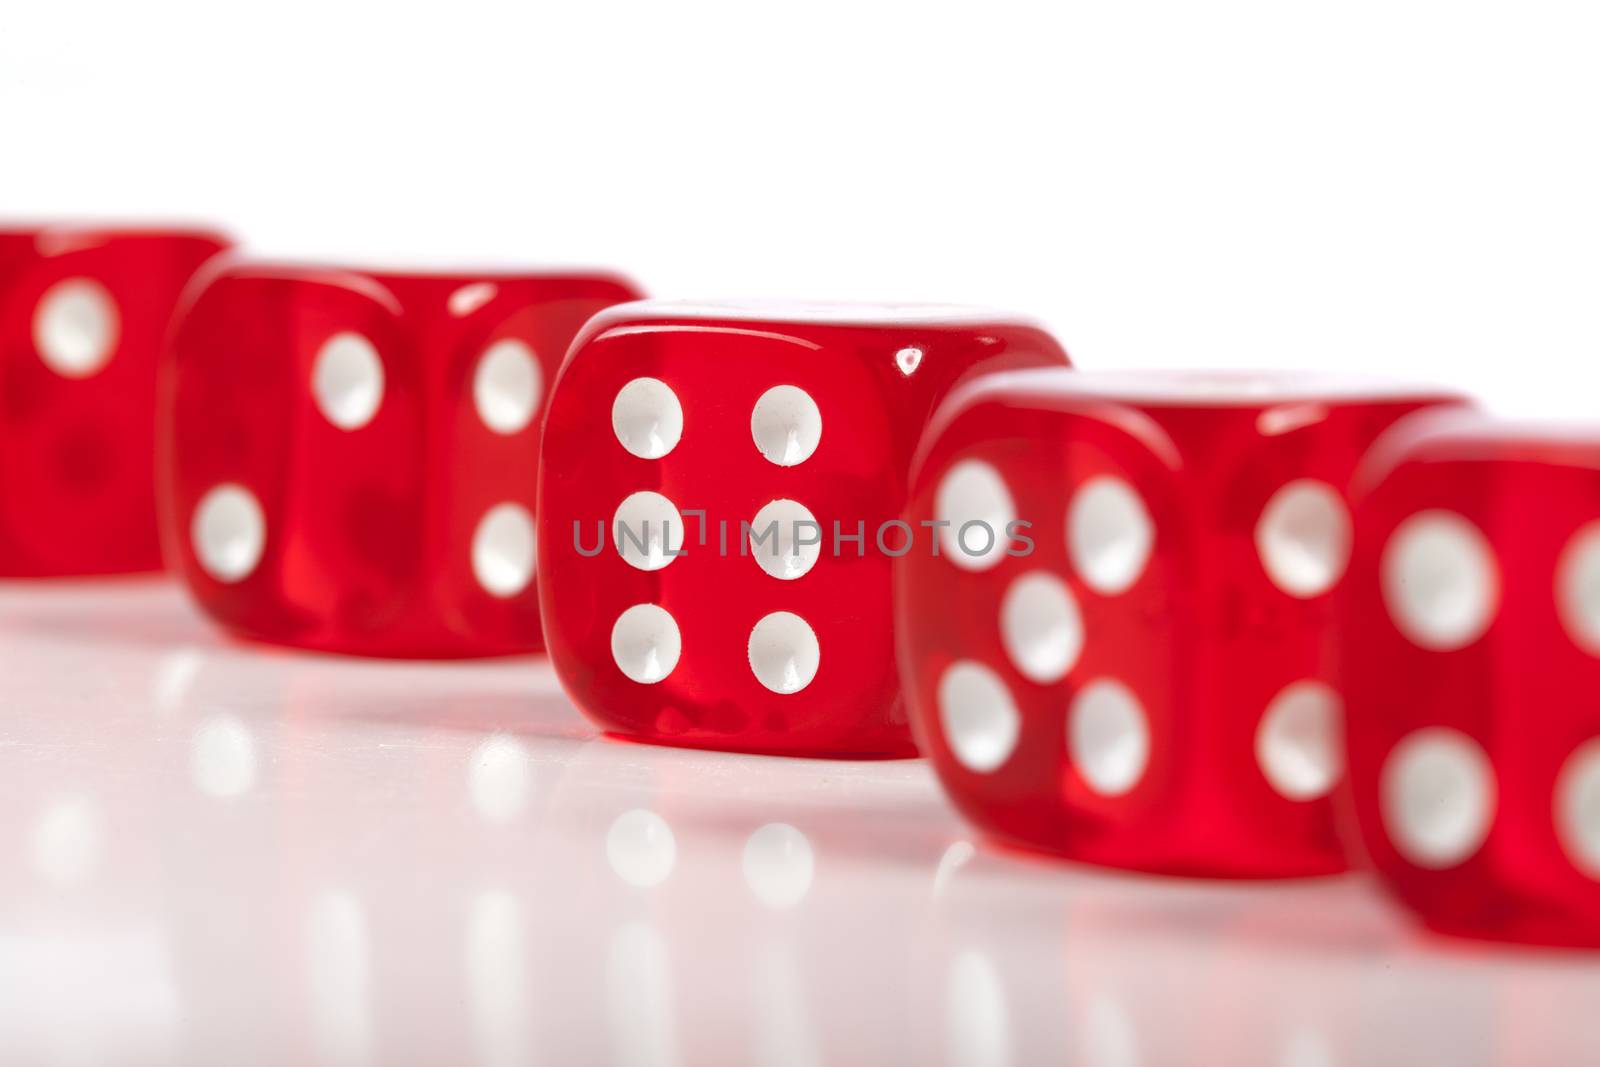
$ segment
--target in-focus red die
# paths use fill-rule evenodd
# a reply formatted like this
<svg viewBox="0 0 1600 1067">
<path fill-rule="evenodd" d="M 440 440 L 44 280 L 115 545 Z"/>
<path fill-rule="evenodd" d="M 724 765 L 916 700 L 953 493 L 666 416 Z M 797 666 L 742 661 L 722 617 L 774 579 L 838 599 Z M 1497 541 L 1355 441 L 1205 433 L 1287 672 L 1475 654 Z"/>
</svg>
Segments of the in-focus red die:
<svg viewBox="0 0 1600 1067">
<path fill-rule="evenodd" d="M 403 657 L 452 657 L 525 652 L 540 649 L 533 516 L 542 399 L 571 338 L 592 313 L 637 295 L 627 283 L 612 276 L 564 273 L 422 275 L 274 266 L 235 261 L 219 264 L 180 315 L 162 392 L 160 449 L 162 530 L 169 560 L 206 611 L 231 630 L 251 637 L 340 652 Z"/>
<path fill-rule="evenodd" d="M 899 527 L 911 452 L 929 414 L 954 385 L 986 369 L 1066 364 L 1060 345 L 1035 324 L 989 312 L 925 307 L 639 304 L 613 309 L 594 319 L 574 344 L 552 395 L 545 436 L 539 500 L 540 582 L 548 647 L 563 682 L 579 706 L 607 730 L 655 740 L 744 751 L 879 756 L 913 752 L 893 657 L 890 580 L 892 557 L 926 544 L 932 533 Z"/>
<path fill-rule="evenodd" d="M 153 431 L 157 370 L 160 354 L 181 291 L 201 264 L 225 247 L 225 238 L 200 230 L 57 226 L 0 231 L 0 485 L 0 576 L 82 575 L 150 571 L 161 568 L 154 495 Z"/>
<path fill-rule="evenodd" d="M 1344 867 L 1328 796 L 1340 778 L 1340 694 L 1332 683 L 1331 594 L 1345 575 L 1351 534 L 1344 491 L 1369 442 L 1401 415 L 1447 398 L 1431 391 L 1294 376 L 1032 373 L 995 375 L 960 392 L 938 413 L 919 451 L 907 518 L 948 523 L 946 531 L 1029 522 L 1027 552 L 910 554 L 896 564 L 901 667 L 920 743 L 960 808 L 977 823 L 1005 837 L 1091 862 L 1152 871 L 1240 877 L 1306 875 Z"/>
<path fill-rule="evenodd" d="M 1347 698 L 1350 781 L 1366 851 L 1400 897 L 1437 929 L 1485 937 L 1600 946 L 1600 705 L 1592 695 L 1600 683 L 1600 426 L 1574 431 L 1507 424 L 1469 413 L 1440 413 L 1408 419 L 1375 447 L 1352 491 L 1357 534 L 1348 587 L 1341 601 L 1343 684 Z"/>
</svg>

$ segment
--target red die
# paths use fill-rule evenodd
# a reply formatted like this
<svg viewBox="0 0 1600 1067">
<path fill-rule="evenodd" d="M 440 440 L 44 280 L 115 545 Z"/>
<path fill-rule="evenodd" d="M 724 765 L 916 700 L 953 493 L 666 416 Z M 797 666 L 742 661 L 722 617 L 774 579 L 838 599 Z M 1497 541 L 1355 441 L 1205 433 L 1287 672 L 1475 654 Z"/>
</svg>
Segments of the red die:
<svg viewBox="0 0 1600 1067">
<path fill-rule="evenodd" d="M 902 671 L 920 743 L 964 813 L 1002 836 L 1093 862 L 1152 871 L 1245 877 L 1301 875 L 1338 870 L 1345 864 L 1327 796 L 1340 778 L 1340 696 L 1331 685 L 1330 594 L 1345 572 L 1351 536 L 1343 492 L 1366 445 L 1403 413 L 1446 399 L 1436 393 L 1305 377 L 1181 374 L 1101 375 L 1037 371 L 995 376 L 958 393 L 936 417 L 919 451 L 908 518 L 998 528 L 1019 519 L 1032 525 L 1006 552 L 910 554 L 896 564 Z"/>
<path fill-rule="evenodd" d="M 1509 425 L 1468 413 L 1443 413 L 1410 419 L 1375 447 L 1353 490 L 1357 537 L 1342 610 L 1343 684 L 1348 702 L 1350 780 L 1367 852 L 1401 897 L 1435 928 L 1485 937 L 1600 945 L 1600 709 L 1589 691 L 1600 683 L 1600 427 L 1578 432 Z"/>
<path fill-rule="evenodd" d="M 1026 321 L 978 311 L 918 307 L 640 304 L 614 309 L 593 320 L 574 345 L 551 397 L 539 494 L 540 579 L 549 653 L 574 700 L 606 729 L 661 741 L 748 751 L 875 756 L 913 752 L 893 661 L 889 563 L 927 533 L 899 527 L 910 459 L 918 434 L 937 402 L 960 380 L 989 369 L 1066 363 L 1065 354 L 1047 333 Z"/>
<path fill-rule="evenodd" d="M 180 292 L 200 265 L 224 247 L 224 238 L 203 231 L 52 227 L 0 231 L 0 484 L 0 576 L 40 576 L 152 571 L 161 567 L 153 484 L 154 407 L 158 359 Z"/>
<path fill-rule="evenodd" d="M 636 295 L 628 284 L 611 276 L 574 274 L 387 274 L 229 262 L 219 266 L 180 315 L 162 395 L 160 450 L 162 527 L 169 561 L 208 612 L 232 630 L 257 638 L 341 652 L 408 657 L 467 656 L 525 652 L 541 648 L 534 566 L 533 498 L 539 450 L 539 411 L 544 389 L 574 333 L 595 311 Z"/>
</svg>

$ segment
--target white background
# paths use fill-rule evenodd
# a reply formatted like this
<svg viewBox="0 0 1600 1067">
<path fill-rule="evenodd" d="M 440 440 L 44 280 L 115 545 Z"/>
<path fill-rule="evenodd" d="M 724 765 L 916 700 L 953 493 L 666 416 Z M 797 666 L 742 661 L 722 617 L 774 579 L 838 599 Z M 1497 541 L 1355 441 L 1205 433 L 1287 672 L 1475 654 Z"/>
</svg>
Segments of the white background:
<svg viewBox="0 0 1600 1067">
<path fill-rule="evenodd" d="M 435 3 L 10 2 L 0 23 L 0 212 L 24 216 L 170 216 L 221 220 L 265 252 L 328 258 L 603 264 L 629 270 L 656 295 L 891 298 L 992 303 L 1043 316 L 1084 366 L 1314 366 L 1379 370 L 1458 383 L 1517 413 L 1585 414 L 1596 396 L 1600 283 L 1600 13 L 1590 4 L 1450 2 L 1009 4 L 725 3 Z"/>
<path fill-rule="evenodd" d="M 1457 382 L 1516 412 L 1584 414 L 1596 395 L 1600 341 L 1600 8 L 1584 5 L 1383 2 L 1104 4 L 565 3 L 542 10 L 475 4 L 0 0 L 0 214 L 214 218 L 275 256 L 614 264 L 657 293 L 993 302 L 1045 317 L 1084 366 L 1235 365 L 1358 368 Z M 1363 875 L 1289 886 L 1167 881 L 1032 860 L 984 843 L 949 808 L 925 764 L 749 759 L 601 740 L 562 696 L 542 661 L 427 666 L 271 653 L 228 642 L 168 585 L 79 584 L 0 587 L 0 1059 L 29 1064 L 610 1062 L 625 1065 L 886 1063 L 1151 1067 L 1186 1062 L 1304 1066 L 1600 1062 L 1595 958 L 1430 940 Z"/>
</svg>

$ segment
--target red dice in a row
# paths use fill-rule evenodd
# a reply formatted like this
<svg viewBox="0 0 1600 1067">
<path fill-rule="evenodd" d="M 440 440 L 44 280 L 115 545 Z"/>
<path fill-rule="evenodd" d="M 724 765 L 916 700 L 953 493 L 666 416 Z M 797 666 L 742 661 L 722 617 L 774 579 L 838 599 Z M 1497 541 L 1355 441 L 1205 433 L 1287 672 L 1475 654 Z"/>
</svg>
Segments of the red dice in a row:
<svg viewBox="0 0 1600 1067">
<path fill-rule="evenodd" d="M 1352 849 L 1337 813 L 1353 810 L 1369 857 L 1427 919 L 1444 928 L 1533 941 L 1600 942 L 1600 716 L 1581 697 L 1600 653 L 1600 435 L 1495 427 L 1447 391 L 1302 376 L 1076 373 L 1050 334 L 1016 316 L 948 308 L 647 304 L 620 278 L 572 273 L 423 275 L 267 265 L 215 255 L 224 242 L 206 235 L 46 231 L 0 235 L 6 400 L 0 426 L 15 493 L 0 520 L 0 567 L 14 575 L 153 570 L 158 515 L 166 559 L 209 613 L 237 634 L 305 647 L 388 656 L 466 656 L 548 649 L 575 702 L 606 729 L 645 739 L 745 751 L 860 757 L 926 753 L 961 810 L 999 837 L 1099 864 L 1162 872 L 1249 878 L 1342 870 Z"/>
<path fill-rule="evenodd" d="M 953 798 L 970 818 L 1004 839 L 1115 867 L 1214 876 L 1282 876 L 1331 872 L 1368 859 L 1429 924 L 1451 932 L 1535 942 L 1600 945 L 1600 712 L 1585 693 L 1600 677 L 1600 433 L 1500 424 L 1445 392 L 1296 376 L 1104 375 L 1039 371 L 991 376 L 960 391 L 938 414 L 918 456 L 907 518 L 936 516 L 953 524 L 1028 517 L 1033 552 L 904 559 L 897 565 L 898 624 L 903 675 L 919 740 Z"/>
</svg>

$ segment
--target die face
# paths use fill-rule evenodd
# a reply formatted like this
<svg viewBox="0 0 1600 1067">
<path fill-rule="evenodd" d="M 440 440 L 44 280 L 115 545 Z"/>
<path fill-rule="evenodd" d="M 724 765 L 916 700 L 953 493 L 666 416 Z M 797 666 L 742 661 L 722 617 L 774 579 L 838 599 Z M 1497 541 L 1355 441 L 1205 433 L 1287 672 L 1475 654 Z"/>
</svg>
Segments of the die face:
<svg viewBox="0 0 1600 1067">
<path fill-rule="evenodd" d="M 1331 656 L 1331 595 L 1343 580 L 1350 544 L 1345 492 L 1360 454 L 1381 429 L 1421 405 L 1446 399 L 1407 389 L 1360 392 L 1320 380 L 1238 381 L 1231 392 L 1187 377 L 1029 373 L 993 377 L 964 391 L 941 411 L 919 456 L 908 514 L 914 521 L 974 514 L 954 487 L 967 464 L 982 464 L 1030 530 L 1036 548 L 975 569 L 950 558 L 907 557 L 896 565 L 901 654 L 917 734 L 959 807 L 978 823 L 1008 838 L 1092 862 L 1160 872 L 1243 877 L 1293 876 L 1339 870 L 1345 863 L 1328 797 L 1339 780 L 1339 698 Z"/>
<path fill-rule="evenodd" d="M 1176 579 L 1176 552 L 1159 531 L 1177 529 L 1180 507 L 1164 434 L 1151 422 L 1098 416 L 1095 402 L 1080 410 L 1054 410 L 992 383 L 981 386 L 992 399 L 977 400 L 942 425 L 921 454 L 907 509 L 908 521 L 964 524 L 1014 518 L 1029 524 L 1030 547 L 1014 542 L 1015 556 L 968 557 L 947 545 L 939 557 L 919 554 L 899 560 L 895 577 L 902 673 L 920 750 L 929 757 L 953 800 L 969 819 L 1010 840 L 1064 852 L 1079 847 L 1106 860 L 1136 865 L 1129 831 L 1159 816 L 1156 794 L 1138 782 L 1172 777 L 1175 748 L 1151 740 L 1171 733 L 1172 687 L 1188 649 L 1178 643 L 1177 602 L 1189 594 Z M 1089 712 L 1075 737 L 1069 733 L 1066 692 L 1087 695 Z M 1072 749 L 1085 756 L 1084 773 L 1068 772 Z M 1005 503 L 998 511 L 971 505 L 992 495 Z M 1070 509 L 1068 485 L 1088 495 Z M 979 475 L 999 490 L 985 495 Z M 968 544 L 985 544 L 976 526 Z"/>
<path fill-rule="evenodd" d="M 416 344 L 401 326 L 401 307 L 388 291 L 368 277 L 331 275 L 312 277 L 240 268 L 213 279 L 183 316 L 173 345 L 165 429 L 163 519 L 171 563 L 210 614 L 247 636 L 339 651 L 370 650 L 404 620 L 424 573 L 423 378 Z"/>
<path fill-rule="evenodd" d="M 436 623 L 464 643 L 477 643 L 484 633 L 519 635 L 518 648 L 543 648 L 538 599 L 534 586 L 535 496 L 545 402 L 568 346 L 585 322 L 603 308 L 639 296 L 626 282 L 608 276 L 500 277 L 463 286 L 450 279 L 443 297 L 449 317 L 437 320 L 430 349 L 444 354 L 431 364 L 440 372 L 429 380 L 430 395 L 450 398 L 430 421 L 428 534 L 439 546 L 469 546 L 470 551 L 446 551 L 432 571 Z M 406 307 L 437 308 L 437 292 L 412 298 L 406 293 Z"/>
<path fill-rule="evenodd" d="M 408 657 L 492 655 L 537 650 L 541 645 L 533 569 L 533 499 L 544 394 L 567 341 L 587 315 L 631 295 L 625 284 L 602 276 L 394 275 L 232 263 L 219 270 L 182 314 L 163 391 L 162 520 L 168 556 L 205 609 L 230 628 L 251 637 L 341 652 Z"/>
<path fill-rule="evenodd" d="M 153 571 L 161 568 L 151 464 L 158 359 L 181 291 L 201 265 L 224 247 L 224 238 L 205 232 L 51 228 L 0 233 L 0 459 L 0 575 L 41 576 Z"/>
<path fill-rule="evenodd" d="M 634 305 L 599 315 L 576 341 L 554 392 L 545 434 L 539 501 L 540 584 L 548 646 L 562 680 L 581 708 L 606 729 L 652 740 L 746 751 L 874 756 L 912 752 L 894 661 L 889 566 L 905 535 L 883 524 L 899 518 L 911 450 L 929 411 L 955 381 L 988 367 L 1066 362 L 1057 344 L 1036 327 L 1004 320 L 938 316 L 908 324 L 867 309 L 775 309 Z M 658 543 L 662 517 L 682 532 L 681 556 L 638 551 L 643 519 L 652 521 Z"/>
<path fill-rule="evenodd" d="M 1600 745 L 1600 715 L 1586 696 L 1600 678 L 1595 583 L 1600 552 L 1600 430 L 1563 436 L 1464 416 L 1410 422 L 1391 437 L 1366 471 L 1355 501 L 1358 534 L 1349 588 L 1341 604 L 1351 789 L 1365 851 L 1400 897 L 1435 928 L 1473 936 L 1546 943 L 1600 945 Z"/>
</svg>

